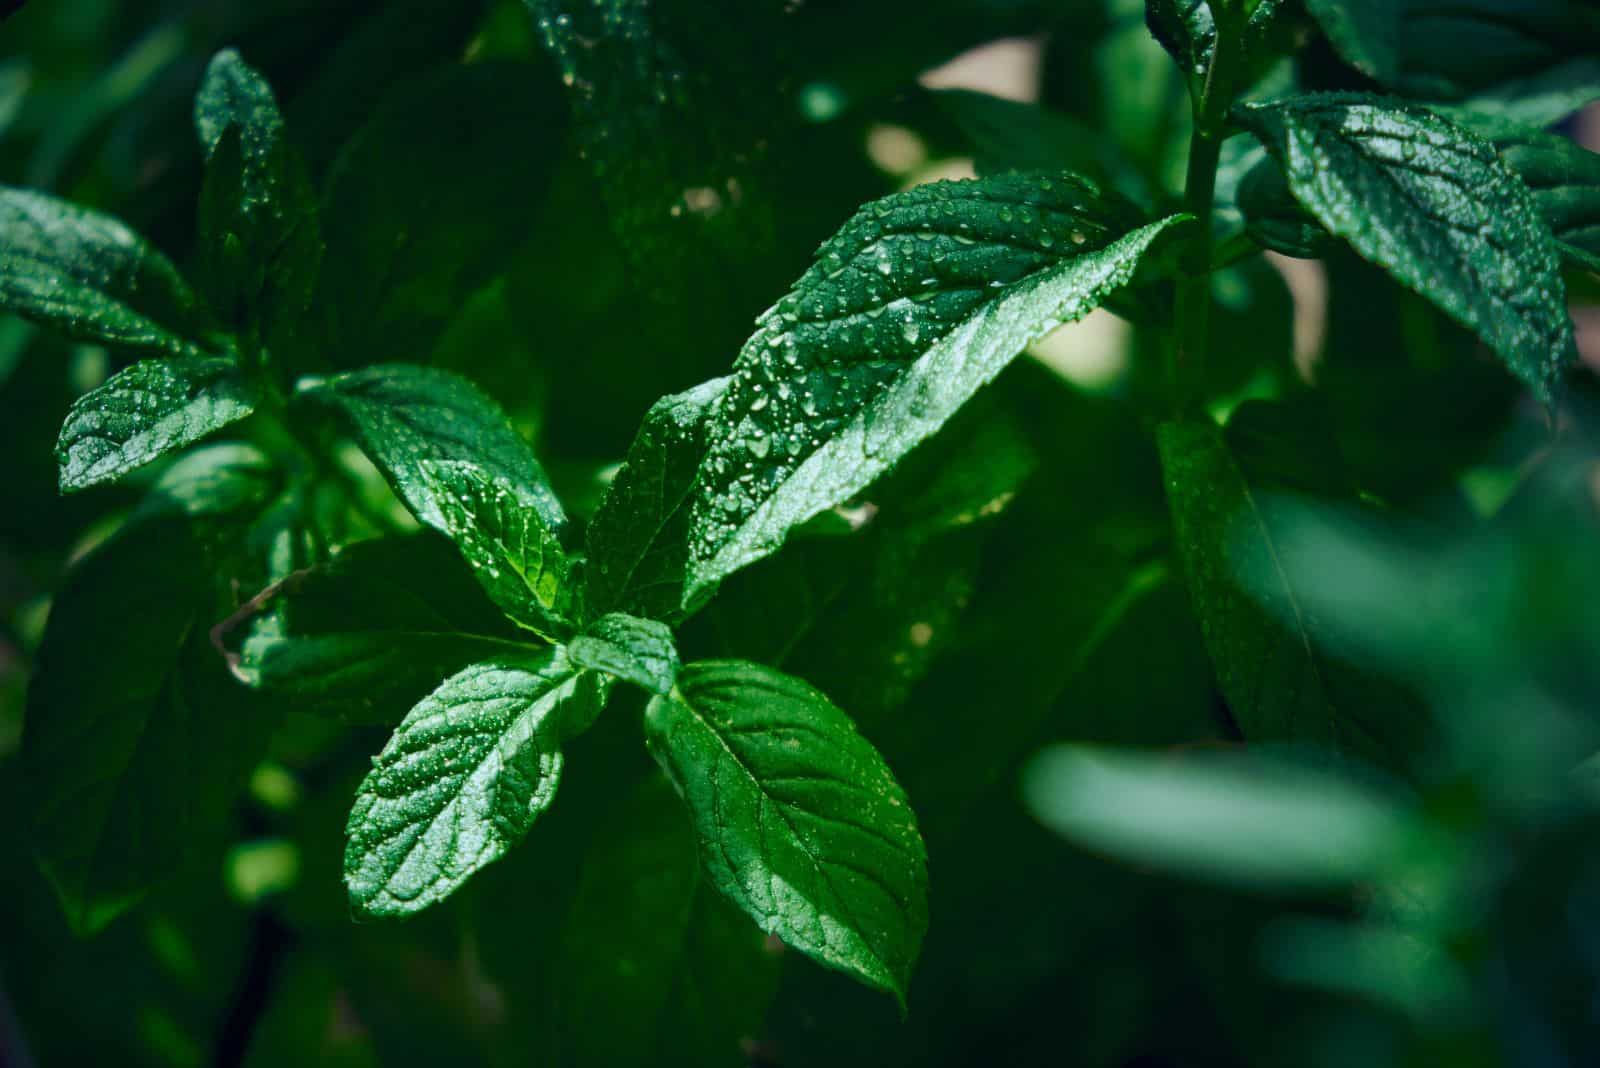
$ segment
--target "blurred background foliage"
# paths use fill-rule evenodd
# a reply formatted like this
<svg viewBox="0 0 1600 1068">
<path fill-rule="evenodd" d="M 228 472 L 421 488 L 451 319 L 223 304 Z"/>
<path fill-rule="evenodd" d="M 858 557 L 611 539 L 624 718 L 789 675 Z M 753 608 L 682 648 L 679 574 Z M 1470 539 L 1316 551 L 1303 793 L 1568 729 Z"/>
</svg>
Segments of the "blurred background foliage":
<svg viewBox="0 0 1600 1068">
<path fill-rule="evenodd" d="M 1270 501 L 1300 605 L 1345 653 L 1409 694 L 1380 726 L 1404 741 L 1361 764 L 1306 746 L 1241 746 L 1184 592 L 1151 434 L 1162 334 L 1102 312 L 1046 341 L 858 505 L 815 523 L 783 553 L 736 577 L 683 637 L 686 656 L 747 655 L 805 676 L 854 715 L 911 794 L 930 848 L 933 923 L 903 1022 L 890 1004 L 833 973 L 792 963 L 698 887 L 682 826 L 621 707 L 573 746 L 562 800 L 520 848 L 443 906 L 405 924 L 353 924 L 337 872 L 348 799 L 384 733 L 290 711 L 216 846 L 92 940 L 71 935 L 14 819 L 0 820 L 0 1059 L 9 1064 L 583 1064 L 1582 1065 L 1600 1061 L 1600 552 L 1600 392 L 1586 369 L 1554 412 L 1537 408 L 1456 326 L 1346 253 L 1315 262 L 1251 257 L 1217 275 L 1212 407 L 1244 432 L 1314 435 L 1348 472 L 1337 495 L 1280 478 Z M 551 56 L 520 1 L 33 0 L 0 24 L 0 178 L 117 214 L 182 264 L 191 258 L 200 168 L 189 103 L 209 55 L 231 45 L 269 78 L 324 198 L 329 259 L 373 268 L 330 273 L 317 366 L 427 361 L 471 376 L 514 413 L 570 502 L 593 502 L 652 400 L 726 371 L 756 315 L 802 271 L 815 247 L 862 201 L 921 180 L 1026 166 L 1066 166 L 1104 177 L 1149 206 L 1170 200 L 1183 167 L 1189 116 L 1181 77 L 1146 31 L 1138 0 L 903 0 L 658 5 L 688 77 L 661 88 L 619 75 L 626 56 Z M 63 411 L 126 358 L 0 317 L 0 797 L 14 814 L 27 787 L 16 761 L 30 661 L 65 569 L 127 513 L 139 485 L 60 498 L 51 449 Z M 1293 69 L 1266 75 L 1314 88 L 1369 85 L 1308 34 Z M 1467 68 L 1408 74 L 1407 92 L 1458 97 L 1483 89 Z M 1594 359 L 1594 277 L 1573 276 L 1580 334 Z M 653 947 L 662 924 L 687 922 L 691 948 L 665 962 Z M 1294 419 L 1247 416 L 1253 405 L 1294 406 Z M 1160 324 L 1161 294 L 1127 315 Z M 208 712 L 245 719 L 243 693 Z M 1565 129 L 1595 137 L 1592 108 Z"/>
</svg>

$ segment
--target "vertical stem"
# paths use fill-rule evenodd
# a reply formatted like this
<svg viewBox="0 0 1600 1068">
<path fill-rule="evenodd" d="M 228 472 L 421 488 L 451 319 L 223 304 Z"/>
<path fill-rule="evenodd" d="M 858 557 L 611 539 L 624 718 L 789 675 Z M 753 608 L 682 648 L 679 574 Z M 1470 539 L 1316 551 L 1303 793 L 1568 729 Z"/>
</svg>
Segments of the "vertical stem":
<svg viewBox="0 0 1600 1068">
<path fill-rule="evenodd" d="M 1232 103 L 1232 54 L 1237 28 L 1219 23 L 1214 51 L 1198 98 L 1194 100 L 1194 128 L 1191 136 L 1184 194 L 1184 209 L 1197 219 L 1197 237 L 1182 255 L 1176 302 L 1176 333 L 1172 374 L 1173 400 L 1180 411 L 1194 404 L 1202 391 L 1211 305 L 1212 233 L 1216 181 L 1228 109 Z"/>
</svg>

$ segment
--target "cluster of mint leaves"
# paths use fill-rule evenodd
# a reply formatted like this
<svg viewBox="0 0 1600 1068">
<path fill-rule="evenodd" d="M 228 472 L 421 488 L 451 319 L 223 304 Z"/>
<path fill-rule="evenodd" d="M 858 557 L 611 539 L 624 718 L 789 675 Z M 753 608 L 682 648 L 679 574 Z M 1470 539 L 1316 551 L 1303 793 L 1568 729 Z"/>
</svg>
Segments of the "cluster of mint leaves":
<svg viewBox="0 0 1600 1068">
<path fill-rule="evenodd" d="M 206 161 L 195 284 L 120 222 L 33 192 L 0 190 L 0 306 L 71 335 L 148 355 L 73 405 L 57 446 L 64 492 L 109 483 L 250 417 L 277 446 L 205 444 L 169 465 L 126 526 L 82 567 L 53 610 L 58 619 L 98 617 L 69 631 L 52 619 L 30 701 L 29 758 L 41 785 L 35 821 L 42 863 L 81 928 L 94 929 L 131 903 L 176 859 L 146 845 L 140 821 L 204 822 L 248 766 L 271 722 L 252 690 L 347 718 L 399 724 L 358 791 L 348 822 L 345 877 L 353 907 L 370 915 L 409 914 L 442 900 L 520 841 L 557 793 L 565 743 L 594 723 L 618 682 L 648 692 L 644 740 L 689 810 L 710 884 L 783 942 L 903 1000 L 927 923 L 927 858 L 906 793 L 845 713 L 808 684 L 751 661 L 679 662 L 673 630 L 710 601 L 724 579 L 777 551 L 795 529 L 856 498 L 937 431 L 1032 342 L 1101 306 L 1160 309 L 1175 284 L 1178 382 L 1204 357 L 1206 278 L 1217 262 L 1222 142 L 1249 143 L 1235 194 L 1251 246 L 1307 256 L 1339 240 L 1476 334 L 1537 396 L 1549 400 L 1575 350 L 1562 270 L 1600 263 L 1600 235 L 1572 210 L 1572 192 L 1600 196 L 1591 155 L 1540 130 L 1547 116 L 1409 103 L 1378 95 L 1284 94 L 1238 102 L 1291 36 L 1276 0 L 1150 0 L 1147 20 L 1189 81 L 1196 122 L 1185 202 L 1154 212 L 1098 179 L 1053 169 L 931 184 L 867 204 L 819 250 L 814 264 L 759 321 L 728 376 L 663 399 L 651 409 L 593 517 L 576 532 L 532 450 L 495 403 L 469 382 L 437 368 L 385 363 L 333 376 L 306 372 L 322 331 L 317 305 L 327 220 L 266 83 L 230 51 L 214 59 L 196 96 L 195 125 Z M 1251 408 L 1220 428 L 1178 388 L 1175 417 L 1157 431 L 1180 553 L 1220 686 L 1248 737 L 1308 737 L 1344 748 L 1382 748 L 1371 687 L 1330 660 L 1273 565 L 1274 515 L 1257 503 Z M 1360 68 L 1389 71 L 1380 4 L 1309 2 L 1330 40 Z M 343 471 L 332 442 L 352 440 L 427 534 L 392 536 Z M 113 695 L 71 666 L 80 648 L 115 648 L 138 685 Z M 131 800 L 100 769 L 197 765 L 189 792 L 145 783 Z M 218 600 L 209 571 L 254 577 L 257 596 Z M 541 24 L 558 57 L 570 52 L 571 22 Z M 102 604 L 114 573 L 128 605 Z"/>
</svg>

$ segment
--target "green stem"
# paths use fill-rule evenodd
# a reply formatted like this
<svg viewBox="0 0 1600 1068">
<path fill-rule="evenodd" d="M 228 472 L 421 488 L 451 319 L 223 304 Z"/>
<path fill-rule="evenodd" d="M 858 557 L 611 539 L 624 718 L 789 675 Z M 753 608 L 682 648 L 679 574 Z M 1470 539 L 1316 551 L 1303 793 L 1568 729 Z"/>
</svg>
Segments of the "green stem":
<svg viewBox="0 0 1600 1068">
<path fill-rule="evenodd" d="M 1172 373 L 1174 403 L 1180 411 L 1196 403 L 1202 391 L 1211 305 L 1210 275 L 1214 267 L 1211 241 L 1216 183 L 1227 114 L 1233 99 L 1232 48 L 1237 36 L 1236 28 L 1219 25 L 1214 53 L 1198 95 L 1193 101 L 1194 125 L 1190 143 L 1184 194 L 1184 209 L 1196 219 L 1197 238 L 1186 249 L 1180 261 L 1181 276 L 1176 297 L 1176 332 Z"/>
</svg>

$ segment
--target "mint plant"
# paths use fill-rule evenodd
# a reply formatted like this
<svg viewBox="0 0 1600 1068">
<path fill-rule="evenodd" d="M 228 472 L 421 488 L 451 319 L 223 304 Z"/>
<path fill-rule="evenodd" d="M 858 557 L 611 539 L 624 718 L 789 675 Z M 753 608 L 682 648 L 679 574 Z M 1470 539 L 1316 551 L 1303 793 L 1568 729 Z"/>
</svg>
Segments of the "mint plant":
<svg viewBox="0 0 1600 1068">
<path fill-rule="evenodd" d="M 1600 163 L 1554 127 L 1600 96 L 1595 15 L 1582 3 L 1420 5 L 1337 0 L 1176 0 L 1067 4 L 1049 15 L 988 12 L 984 34 L 1036 17 L 1054 32 L 1041 105 L 914 86 L 914 74 L 944 54 L 951 7 L 892 58 L 866 47 L 874 14 L 789 5 L 531 0 L 465 16 L 419 4 L 366 24 L 295 109 L 233 48 L 210 57 L 192 97 L 199 179 L 191 254 L 180 264 L 112 215 L 28 187 L 0 187 L 0 308 L 126 364 L 69 404 L 54 448 L 62 494 L 135 487 L 115 525 L 66 572 L 32 661 L 21 756 L 31 849 L 76 935 L 97 936 L 230 840 L 236 806 L 289 766 L 346 815 L 339 924 L 481 908 L 484 940 L 518 893 L 559 902 L 525 944 L 551 974 L 543 1049 L 556 1063 L 761 1063 L 783 946 L 916 1012 L 924 938 L 964 919 L 929 897 L 990 870 L 992 891 L 965 890 L 965 917 L 1005 906 L 1007 872 L 950 844 L 1038 743 L 1061 738 L 1060 695 L 1116 673 L 1105 712 L 1142 744 L 1286 746 L 1426 792 L 1469 775 L 1439 756 L 1440 681 L 1369 635 L 1412 634 L 1299 555 L 1329 514 L 1356 526 L 1430 517 L 1441 490 L 1490 446 L 1428 374 L 1468 389 L 1497 426 L 1517 417 L 1543 435 L 1588 418 L 1569 297 L 1592 298 L 1600 248 Z M 931 144 L 960 144 L 980 174 L 886 190 L 830 215 L 786 173 L 854 109 L 878 109 Z M 1021 357 L 1099 309 L 1133 323 L 1133 364 L 1108 392 L 1060 385 Z M 1318 259 L 1335 295 L 1372 308 L 1330 328 L 1323 373 L 1292 366 L 1288 297 L 1272 266 Z M 1049 781 L 1134 782 L 1124 765 L 1064 760 L 1027 780 L 1041 823 L 1119 852 Z M 1146 82 L 1053 92 L 1087 26 L 1103 59 L 1166 51 Z M 1386 848 L 1333 859 L 1280 846 L 1318 885 L 1387 872 Z M 338 87 L 386 61 L 405 84 L 365 86 L 362 120 L 339 130 Z M 639 420 L 624 455 L 535 447 L 534 439 L 582 440 Z M 406 72 L 408 20 L 427 17 L 450 54 Z M 538 379 L 544 413 L 530 420 L 498 401 L 514 378 Z M 1418 445 L 1366 405 L 1379 396 L 1416 411 Z M 336 849 L 315 833 L 304 863 L 330 886 Z M 688 367 L 663 398 L 630 407 L 628 391 Z M 567 163 L 543 166 L 516 145 L 573 146 Z M 579 189 L 602 216 L 558 228 Z M 1401 835 L 1365 806 L 1354 834 Z M 398 926 L 375 923 L 339 939 L 383 939 Z M 611 278 L 629 278 L 626 301 L 603 306 Z M 804 263 L 782 251 L 831 233 Z M 608 239 L 611 259 L 563 258 Z M 521 854 L 501 889 L 477 889 Z M 1238 870 L 1277 873 L 1246 850 Z"/>
</svg>

